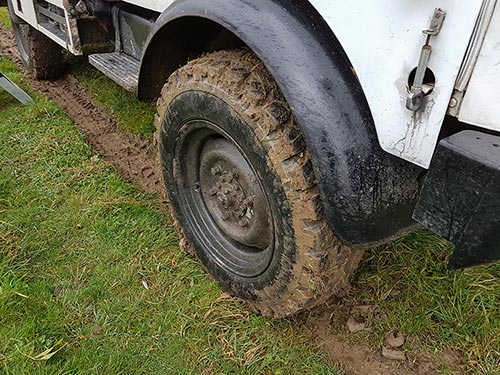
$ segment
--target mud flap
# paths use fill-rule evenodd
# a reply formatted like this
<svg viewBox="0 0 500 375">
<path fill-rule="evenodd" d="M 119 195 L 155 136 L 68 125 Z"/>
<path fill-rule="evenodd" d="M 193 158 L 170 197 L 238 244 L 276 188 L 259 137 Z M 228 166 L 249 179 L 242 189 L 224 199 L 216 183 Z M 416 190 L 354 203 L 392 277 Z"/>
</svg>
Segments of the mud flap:
<svg viewBox="0 0 500 375">
<path fill-rule="evenodd" d="M 33 102 L 33 101 L 30 96 L 25 93 L 20 87 L 13 82 L 7 77 L 0 73 L 0 87 L 4 89 L 10 94 L 23 104 L 28 104 Z"/>
<path fill-rule="evenodd" d="M 447 267 L 453 269 L 463 268 L 493 261 L 500 260 L 500 137 L 468 130 L 441 140 L 436 150 L 413 215 L 414 219 L 455 244 L 455 250 Z"/>
</svg>

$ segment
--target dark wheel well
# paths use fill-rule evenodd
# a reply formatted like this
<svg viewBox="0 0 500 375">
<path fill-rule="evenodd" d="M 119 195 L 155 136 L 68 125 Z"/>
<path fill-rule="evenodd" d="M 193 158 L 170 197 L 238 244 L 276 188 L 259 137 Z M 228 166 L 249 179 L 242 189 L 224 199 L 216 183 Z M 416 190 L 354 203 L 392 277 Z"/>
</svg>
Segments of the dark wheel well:
<svg viewBox="0 0 500 375">
<path fill-rule="evenodd" d="M 140 75 L 139 98 L 143 100 L 155 100 L 160 94 L 161 88 L 171 74 L 190 60 L 198 57 L 204 54 L 221 50 L 240 48 L 246 46 L 244 42 L 231 32 L 220 25 L 210 20 L 197 17 L 182 17 L 167 24 L 154 35 L 143 58 Z"/>
</svg>

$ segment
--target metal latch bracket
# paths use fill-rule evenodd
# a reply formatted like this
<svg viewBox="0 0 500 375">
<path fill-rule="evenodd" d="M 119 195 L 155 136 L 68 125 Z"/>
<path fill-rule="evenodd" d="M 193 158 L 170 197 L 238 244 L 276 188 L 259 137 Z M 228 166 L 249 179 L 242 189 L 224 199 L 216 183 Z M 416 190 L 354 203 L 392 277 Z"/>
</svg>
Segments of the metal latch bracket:
<svg viewBox="0 0 500 375">
<path fill-rule="evenodd" d="M 438 7 L 434 12 L 429 28 L 423 31 L 423 34 L 426 35 L 426 44 L 422 47 L 415 77 L 406 101 L 406 108 L 411 111 L 416 112 L 422 108 L 424 104 L 424 98 L 427 93 L 424 87 L 424 81 L 425 75 L 430 59 L 432 52 L 432 47 L 430 43 L 431 36 L 436 36 L 440 32 L 446 16 L 446 12 Z"/>
</svg>

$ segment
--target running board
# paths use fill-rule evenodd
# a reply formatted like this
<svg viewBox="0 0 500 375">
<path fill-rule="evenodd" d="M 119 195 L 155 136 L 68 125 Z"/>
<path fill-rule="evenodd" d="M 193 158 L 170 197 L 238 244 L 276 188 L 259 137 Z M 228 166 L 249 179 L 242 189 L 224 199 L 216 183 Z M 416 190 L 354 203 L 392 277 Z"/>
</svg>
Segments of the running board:
<svg viewBox="0 0 500 375">
<path fill-rule="evenodd" d="M 110 53 L 94 54 L 89 56 L 89 63 L 122 87 L 131 92 L 137 92 L 140 66 L 140 62 L 127 54 L 116 52 Z"/>
</svg>

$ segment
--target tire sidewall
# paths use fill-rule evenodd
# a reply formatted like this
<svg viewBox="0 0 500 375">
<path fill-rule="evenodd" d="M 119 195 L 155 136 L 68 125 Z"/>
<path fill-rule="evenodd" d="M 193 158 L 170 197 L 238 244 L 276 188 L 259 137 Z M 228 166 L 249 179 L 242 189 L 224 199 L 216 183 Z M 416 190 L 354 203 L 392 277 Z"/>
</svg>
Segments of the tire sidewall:
<svg viewBox="0 0 500 375">
<path fill-rule="evenodd" d="M 20 23 L 24 21 L 15 14 L 12 2 L 12 0 L 7 0 L 7 6 L 10 18 L 12 23 Z"/>
<path fill-rule="evenodd" d="M 32 68 L 32 65 L 30 57 L 29 45 L 30 41 L 27 35 L 23 36 L 20 28 L 23 27 L 29 28 L 32 27 L 15 14 L 12 2 L 12 0 L 7 0 L 7 4 L 10 18 L 12 25 L 12 29 L 16 42 L 17 48 L 19 52 L 21 58 L 28 68 Z M 27 31 L 29 34 L 30 30 Z"/>
<path fill-rule="evenodd" d="M 266 149 L 256 136 L 255 129 L 258 124 L 244 118 L 243 111 L 230 105 L 222 99 L 223 93 L 219 95 L 199 90 L 190 90 L 179 93 L 169 104 L 162 123 L 160 135 L 160 149 L 163 172 L 172 207 L 179 223 L 201 262 L 225 289 L 244 299 L 257 300 L 255 292 L 267 288 L 286 288 L 288 283 L 276 283 L 276 280 L 289 279 L 296 257 L 296 248 L 291 220 L 291 209 L 286 197 L 281 180 L 271 166 Z M 186 218 L 185 211 L 180 202 L 178 188 L 180 178 L 177 174 L 177 141 L 186 128 L 185 124 L 196 119 L 204 120 L 216 125 L 233 138 L 250 161 L 267 195 L 273 219 L 274 243 L 274 251 L 269 265 L 263 273 L 255 277 L 242 277 L 228 271 L 217 263 L 205 250 L 199 235 Z M 277 296 L 283 290 L 275 290 Z"/>
</svg>

